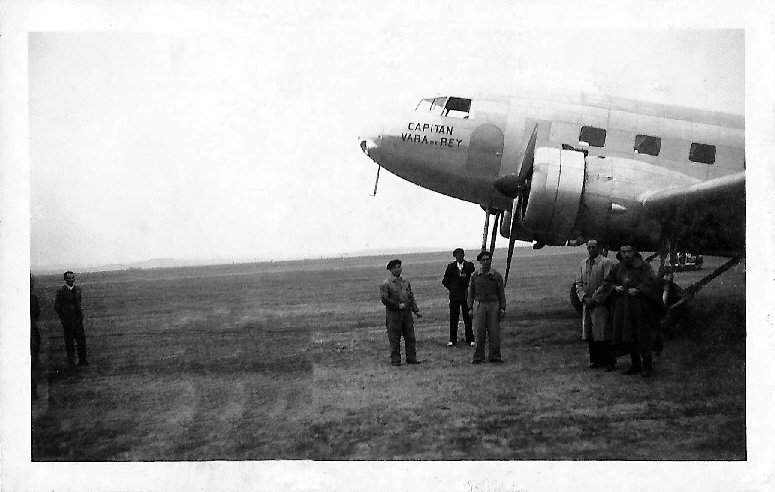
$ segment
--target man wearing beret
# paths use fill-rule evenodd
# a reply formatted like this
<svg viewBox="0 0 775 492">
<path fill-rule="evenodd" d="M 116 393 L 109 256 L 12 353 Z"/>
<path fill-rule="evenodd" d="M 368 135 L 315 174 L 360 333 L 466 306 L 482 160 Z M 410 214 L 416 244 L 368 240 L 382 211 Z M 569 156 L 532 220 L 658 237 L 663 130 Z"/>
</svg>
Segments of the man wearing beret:
<svg viewBox="0 0 775 492">
<path fill-rule="evenodd" d="M 474 337 L 472 327 L 472 321 L 467 308 L 467 302 L 466 298 L 471 275 L 475 270 L 474 263 L 464 260 L 465 254 L 463 248 L 458 248 L 453 251 L 454 261 L 448 264 L 442 281 L 443 286 L 447 288 L 449 292 L 450 324 L 449 339 L 448 346 L 454 346 L 457 342 L 458 325 L 461 308 L 462 308 L 463 319 L 465 330 L 465 341 L 467 345 L 474 345 Z"/>
<path fill-rule="evenodd" d="M 401 277 L 402 271 L 402 265 L 400 259 L 394 259 L 387 263 L 387 269 L 391 275 L 380 285 L 381 300 L 386 308 L 386 324 L 391 350 L 391 364 L 395 366 L 401 366 L 400 342 L 402 335 L 404 339 L 407 364 L 419 364 L 416 354 L 415 341 L 415 335 L 413 325 L 413 312 L 419 319 L 421 315 L 412 292 L 410 283 Z"/>
<path fill-rule="evenodd" d="M 472 363 L 477 364 L 484 360 L 485 342 L 489 338 L 489 349 L 488 358 L 490 362 L 503 363 L 500 350 L 500 320 L 505 312 L 506 304 L 504 282 L 500 273 L 491 268 L 491 252 L 483 251 L 477 255 L 477 260 L 480 264 L 480 269 L 473 274 L 470 281 L 467 300 L 469 311 L 474 320 L 476 337 L 475 341 L 476 347 L 473 357 Z"/>
</svg>

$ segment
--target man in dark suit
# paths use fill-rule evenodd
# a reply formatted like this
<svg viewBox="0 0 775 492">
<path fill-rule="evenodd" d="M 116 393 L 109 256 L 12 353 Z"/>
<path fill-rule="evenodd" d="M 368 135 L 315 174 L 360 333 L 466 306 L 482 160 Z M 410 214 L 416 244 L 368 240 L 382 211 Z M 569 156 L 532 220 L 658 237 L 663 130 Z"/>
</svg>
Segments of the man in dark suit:
<svg viewBox="0 0 775 492">
<path fill-rule="evenodd" d="M 65 285 L 61 286 L 56 293 L 54 308 L 59 317 L 63 327 L 65 345 L 68 363 L 75 366 L 74 342 L 77 344 L 79 365 L 84 366 L 89 365 L 86 355 L 86 341 L 83 323 L 83 313 L 81 305 L 81 287 L 74 285 L 75 275 L 71 270 L 64 273 Z"/>
<path fill-rule="evenodd" d="M 457 334 L 460 312 L 462 307 L 463 318 L 465 329 L 465 340 L 467 345 L 474 345 L 475 339 L 472 328 L 472 320 L 467 308 L 467 292 L 471 275 L 475 270 L 474 263 L 464 260 L 465 254 L 463 248 L 458 248 L 452 253 L 456 260 L 448 264 L 443 278 L 442 283 L 449 291 L 450 323 L 450 334 L 448 346 L 454 346 L 457 342 Z"/>
</svg>

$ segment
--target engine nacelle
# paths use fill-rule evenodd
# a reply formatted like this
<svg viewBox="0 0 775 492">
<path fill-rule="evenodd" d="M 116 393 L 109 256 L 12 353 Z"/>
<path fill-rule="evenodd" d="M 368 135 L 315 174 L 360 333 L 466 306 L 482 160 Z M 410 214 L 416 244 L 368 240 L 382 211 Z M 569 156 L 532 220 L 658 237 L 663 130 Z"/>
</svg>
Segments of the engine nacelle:
<svg viewBox="0 0 775 492">
<path fill-rule="evenodd" d="M 579 212 L 585 177 L 585 157 L 582 152 L 545 147 L 535 149 L 533 172 L 527 204 L 521 219 L 523 228 L 546 240 L 547 244 L 563 244 L 572 232 Z"/>
</svg>

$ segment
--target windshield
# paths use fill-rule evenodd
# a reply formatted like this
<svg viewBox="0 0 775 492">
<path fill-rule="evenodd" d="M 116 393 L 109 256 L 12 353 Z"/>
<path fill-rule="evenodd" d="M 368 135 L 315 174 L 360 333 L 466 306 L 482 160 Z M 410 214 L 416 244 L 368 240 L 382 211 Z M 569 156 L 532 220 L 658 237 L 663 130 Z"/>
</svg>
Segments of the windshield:
<svg viewBox="0 0 775 492">
<path fill-rule="evenodd" d="M 429 112 L 435 114 L 440 115 L 444 109 L 445 103 L 447 99 L 446 97 L 437 97 L 435 98 L 427 98 L 420 101 L 416 108 L 416 111 L 421 112 Z"/>
<path fill-rule="evenodd" d="M 471 99 L 455 97 L 438 97 L 422 99 L 417 106 L 415 111 L 420 112 L 427 112 L 436 115 L 448 117 L 463 118 L 468 118 L 470 114 L 471 103 Z"/>
</svg>

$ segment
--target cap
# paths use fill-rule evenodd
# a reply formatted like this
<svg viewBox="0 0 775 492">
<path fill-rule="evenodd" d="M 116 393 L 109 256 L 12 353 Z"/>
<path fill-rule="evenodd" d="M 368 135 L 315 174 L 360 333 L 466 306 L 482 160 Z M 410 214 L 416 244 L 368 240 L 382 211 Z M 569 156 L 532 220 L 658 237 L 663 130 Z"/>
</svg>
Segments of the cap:
<svg viewBox="0 0 775 492">
<path fill-rule="evenodd" d="M 393 259 L 387 263 L 387 267 L 386 268 L 387 270 L 391 270 L 394 266 L 400 265 L 402 264 L 401 260 L 397 259 Z"/>
<path fill-rule="evenodd" d="M 592 247 L 597 247 L 598 245 L 598 241 L 593 239 L 589 240 L 588 240 L 586 244 L 587 244 L 587 248 Z"/>
<path fill-rule="evenodd" d="M 488 251 L 482 251 L 476 256 L 477 261 L 481 261 L 483 257 L 485 257 L 492 258 L 492 254 Z"/>
</svg>

